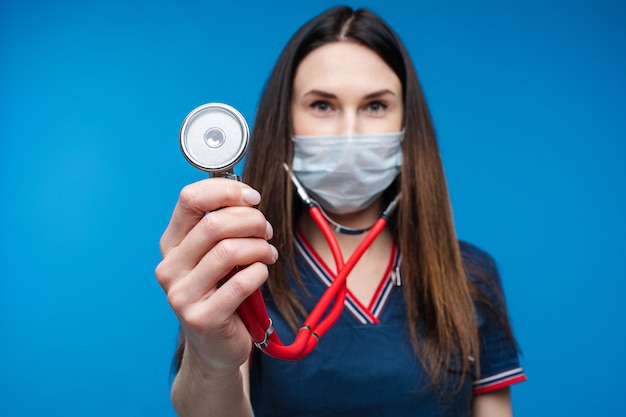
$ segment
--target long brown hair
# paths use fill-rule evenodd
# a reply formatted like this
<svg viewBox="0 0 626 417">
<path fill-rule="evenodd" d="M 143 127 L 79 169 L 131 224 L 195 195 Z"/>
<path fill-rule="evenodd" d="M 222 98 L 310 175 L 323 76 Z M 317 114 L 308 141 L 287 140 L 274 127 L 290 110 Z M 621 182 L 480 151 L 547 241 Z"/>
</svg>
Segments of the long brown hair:
<svg viewBox="0 0 626 417">
<path fill-rule="evenodd" d="M 271 268 L 267 289 L 288 321 L 295 326 L 303 312 L 285 277 L 290 273 L 298 281 L 294 258 L 294 225 L 303 209 L 283 168 L 283 163 L 291 163 L 293 156 L 291 115 L 292 85 L 297 67 L 307 54 L 318 47 L 331 42 L 350 41 L 366 46 L 378 54 L 399 77 L 403 88 L 405 138 L 403 142 L 403 162 L 399 179 L 393 184 L 389 194 L 401 193 L 399 208 L 390 227 L 402 254 L 402 279 L 407 308 L 407 323 L 413 348 L 434 382 L 441 383 L 444 368 L 453 360 L 461 365 L 463 373 L 470 372 L 472 357 L 479 358 L 478 328 L 470 284 L 465 274 L 459 246 L 453 224 L 446 182 L 432 120 L 417 75 L 407 51 L 394 31 L 374 13 L 364 9 L 354 10 L 348 7 L 335 7 L 309 21 L 291 38 L 279 58 L 268 80 L 258 108 L 251 144 L 243 174 L 244 180 L 265 196 L 259 207 L 275 228 L 273 243 L 277 247 L 287 268 Z"/>
</svg>

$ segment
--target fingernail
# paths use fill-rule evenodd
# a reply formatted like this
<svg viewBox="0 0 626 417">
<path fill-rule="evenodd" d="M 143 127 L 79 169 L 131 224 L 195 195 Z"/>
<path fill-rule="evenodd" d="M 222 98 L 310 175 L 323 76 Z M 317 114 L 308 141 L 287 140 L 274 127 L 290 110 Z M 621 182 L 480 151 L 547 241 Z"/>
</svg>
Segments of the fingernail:
<svg viewBox="0 0 626 417">
<path fill-rule="evenodd" d="M 255 190 L 251 188 L 244 188 L 242 191 L 242 197 L 244 202 L 251 205 L 258 205 L 261 200 L 261 196 L 258 191 Z"/>
<path fill-rule="evenodd" d="M 266 239 L 268 240 L 272 238 L 273 236 L 273 228 L 271 224 L 267 221 L 266 222 Z"/>
<path fill-rule="evenodd" d="M 277 250 L 275 246 L 271 244 L 270 243 L 270 248 L 273 254 L 274 260 L 275 262 L 278 259 L 279 255 Z"/>
</svg>

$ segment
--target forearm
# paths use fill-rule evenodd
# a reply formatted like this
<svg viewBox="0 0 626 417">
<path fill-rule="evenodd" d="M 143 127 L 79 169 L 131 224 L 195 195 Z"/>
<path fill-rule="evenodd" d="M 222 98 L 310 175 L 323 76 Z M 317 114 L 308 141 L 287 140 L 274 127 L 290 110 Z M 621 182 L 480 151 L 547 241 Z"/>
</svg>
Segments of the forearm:
<svg viewBox="0 0 626 417">
<path fill-rule="evenodd" d="M 484 394 L 478 395 L 474 398 L 472 409 L 472 417 L 508 417 L 512 416 L 512 410 L 510 392 L 510 388 L 506 387 L 501 389 Z"/>
<path fill-rule="evenodd" d="M 215 373 L 211 374 L 202 370 L 188 357 L 183 357 L 180 369 L 172 386 L 171 397 L 174 407 L 179 417 L 218 417 L 225 416 L 230 417 L 234 416 L 249 417 L 253 416 L 249 400 L 244 391 L 244 382 L 240 369 L 233 369 L 232 371 Z"/>
</svg>

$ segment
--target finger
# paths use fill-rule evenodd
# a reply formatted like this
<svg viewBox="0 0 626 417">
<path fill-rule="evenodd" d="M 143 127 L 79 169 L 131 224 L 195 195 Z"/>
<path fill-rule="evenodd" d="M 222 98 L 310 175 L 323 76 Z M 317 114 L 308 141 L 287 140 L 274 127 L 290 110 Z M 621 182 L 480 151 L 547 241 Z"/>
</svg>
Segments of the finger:
<svg viewBox="0 0 626 417">
<path fill-rule="evenodd" d="M 272 228 L 261 212 L 255 209 L 246 207 L 230 207 L 211 212 L 203 217 L 176 248 L 170 252 L 174 267 L 182 271 L 188 271 L 194 268 L 199 261 L 220 241 L 229 238 L 243 238 L 252 237 L 267 240 L 271 239 L 273 232 Z"/>
<path fill-rule="evenodd" d="M 224 277 L 228 276 L 238 266 L 240 272 L 252 264 L 260 263 L 269 265 L 275 263 L 278 257 L 278 253 L 274 247 L 263 239 L 245 238 L 243 239 L 228 239 L 220 241 L 214 248 L 205 255 L 195 268 L 185 276 L 172 282 L 170 288 L 166 288 L 169 302 L 175 310 L 182 309 L 186 306 L 211 297 Z"/>
<path fill-rule="evenodd" d="M 210 297 L 188 305 L 183 309 L 177 311 L 178 316 L 184 326 L 193 329 L 194 332 L 203 333 L 210 331 L 221 331 L 233 318 L 235 312 L 241 303 L 255 291 L 262 286 L 269 276 L 266 264 L 255 263 L 239 271 Z"/>
<path fill-rule="evenodd" d="M 187 234 L 206 213 L 227 206 L 252 206 L 260 203 L 260 193 L 243 183 L 226 179 L 217 178 L 200 181 L 187 186 L 182 189 L 178 200 L 167 228 L 161 239 L 161 250 L 164 257 L 170 249 L 179 244 Z"/>
<path fill-rule="evenodd" d="M 211 212 L 203 217 L 194 227 L 178 246 L 172 248 L 157 267 L 156 276 L 162 286 L 167 292 L 172 282 L 181 279 L 194 269 L 203 257 L 220 241 L 229 238 L 243 238 L 254 237 L 266 240 L 271 238 L 273 233 L 271 226 L 265 219 L 261 212 L 256 209 L 248 207 L 229 207 Z"/>
</svg>

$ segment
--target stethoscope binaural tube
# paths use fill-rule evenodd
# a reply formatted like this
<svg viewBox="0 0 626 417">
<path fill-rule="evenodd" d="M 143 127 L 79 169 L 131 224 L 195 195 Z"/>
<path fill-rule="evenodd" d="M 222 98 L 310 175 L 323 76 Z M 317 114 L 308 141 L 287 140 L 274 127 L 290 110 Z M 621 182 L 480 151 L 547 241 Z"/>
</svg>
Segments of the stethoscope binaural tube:
<svg viewBox="0 0 626 417">
<path fill-rule="evenodd" d="M 388 219 L 395 207 L 399 197 L 395 198 L 373 225 L 347 261 L 345 261 L 328 218 L 318 205 L 309 196 L 285 163 L 284 168 L 289 173 L 299 195 L 308 208 L 309 213 L 328 243 L 335 262 L 337 274 L 316 305 L 305 320 L 292 343 L 286 346 L 280 339 L 268 314 L 260 288 L 243 301 L 237 310 L 238 314 L 249 332 L 256 347 L 272 357 L 287 360 L 299 360 L 309 355 L 324 335 L 335 323 L 343 312 L 347 291 L 347 277 L 361 257 L 387 225 Z M 240 180 L 232 171 L 233 166 L 241 159 L 247 150 L 249 134 L 248 126 L 243 117 L 238 111 L 227 105 L 219 103 L 210 103 L 197 108 L 188 115 L 183 124 L 180 134 L 181 149 L 189 162 L 197 168 L 210 173 L 210 177 L 223 177 Z"/>
</svg>

